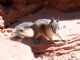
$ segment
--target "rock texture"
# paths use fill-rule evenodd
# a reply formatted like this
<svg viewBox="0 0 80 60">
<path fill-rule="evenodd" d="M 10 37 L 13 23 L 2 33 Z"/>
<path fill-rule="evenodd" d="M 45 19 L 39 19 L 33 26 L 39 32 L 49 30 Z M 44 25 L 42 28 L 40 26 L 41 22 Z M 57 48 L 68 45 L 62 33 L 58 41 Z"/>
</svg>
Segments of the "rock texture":
<svg viewBox="0 0 80 60">
<path fill-rule="evenodd" d="M 16 20 L 16 19 L 20 19 L 22 17 L 26 15 L 33 14 L 40 10 L 42 8 L 53 9 L 54 10 L 55 9 L 62 12 L 69 12 L 80 11 L 80 1 L 78 0 L 11 0 L 5 1 L 7 0 L 4 0 L 0 1 L 0 8 L 1 12 L 0 10 L 0 15 L 4 17 L 5 21 L 5 24 L 8 25 L 12 22 Z"/>
<path fill-rule="evenodd" d="M 80 11 L 80 7 L 79 9 L 80 5 L 79 3 L 80 1 L 78 0 L 47 0 L 49 1 L 48 5 L 52 8 L 52 6 L 55 10 L 56 9 L 60 11 L 67 12 Z"/>
</svg>

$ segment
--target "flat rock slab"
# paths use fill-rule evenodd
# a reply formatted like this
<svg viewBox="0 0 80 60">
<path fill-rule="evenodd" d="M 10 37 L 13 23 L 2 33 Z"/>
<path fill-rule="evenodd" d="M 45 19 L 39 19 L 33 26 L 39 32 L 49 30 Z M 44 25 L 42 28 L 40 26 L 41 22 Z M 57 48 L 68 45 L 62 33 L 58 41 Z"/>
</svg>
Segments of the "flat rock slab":
<svg viewBox="0 0 80 60">
<path fill-rule="evenodd" d="M 34 58 L 34 56 L 31 50 L 30 46 L 22 44 L 18 42 L 11 41 L 7 39 L 1 38 L 0 36 L 0 60 L 33 60 Z"/>
<path fill-rule="evenodd" d="M 75 37 L 80 35 L 80 20 L 78 19 L 74 19 L 76 20 L 68 20 L 60 21 L 59 23 L 59 27 L 60 27 L 59 31 L 58 31 L 63 40 L 69 40 L 73 38 L 75 38 Z"/>
</svg>

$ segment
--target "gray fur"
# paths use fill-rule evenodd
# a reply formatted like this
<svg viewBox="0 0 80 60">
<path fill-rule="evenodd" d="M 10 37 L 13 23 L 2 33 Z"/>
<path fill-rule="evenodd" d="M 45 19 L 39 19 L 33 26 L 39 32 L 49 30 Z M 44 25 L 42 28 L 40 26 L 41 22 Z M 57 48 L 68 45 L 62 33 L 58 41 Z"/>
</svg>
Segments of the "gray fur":
<svg viewBox="0 0 80 60">
<path fill-rule="evenodd" d="M 37 25 L 38 25 L 38 26 L 42 24 L 48 25 L 51 21 L 50 19 L 38 19 L 38 20 L 33 23 Z"/>
<path fill-rule="evenodd" d="M 54 32 L 56 33 L 58 31 L 59 27 L 59 20 L 54 20 L 51 22 L 51 26 Z"/>
</svg>

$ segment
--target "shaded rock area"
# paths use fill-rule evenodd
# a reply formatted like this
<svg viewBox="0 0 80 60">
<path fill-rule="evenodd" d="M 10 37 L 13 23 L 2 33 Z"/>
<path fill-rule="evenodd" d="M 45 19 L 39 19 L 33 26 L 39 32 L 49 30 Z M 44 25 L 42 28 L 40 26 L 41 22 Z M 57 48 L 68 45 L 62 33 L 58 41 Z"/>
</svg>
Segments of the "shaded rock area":
<svg viewBox="0 0 80 60">
<path fill-rule="evenodd" d="M 0 3 L 0 7 L 1 11 L 0 9 L 0 15 L 3 16 L 4 16 L 6 26 L 7 25 L 8 25 L 13 22 L 16 21 L 16 20 L 21 18 L 22 16 L 34 14 L 36 12 L 42 9 L 43 8 L 51 9 L 54 10 L 54 9 L 62 12 L 71 12 L 80 11 L 80 1 L 78 0 L 1 0 Z"/>
</svg>

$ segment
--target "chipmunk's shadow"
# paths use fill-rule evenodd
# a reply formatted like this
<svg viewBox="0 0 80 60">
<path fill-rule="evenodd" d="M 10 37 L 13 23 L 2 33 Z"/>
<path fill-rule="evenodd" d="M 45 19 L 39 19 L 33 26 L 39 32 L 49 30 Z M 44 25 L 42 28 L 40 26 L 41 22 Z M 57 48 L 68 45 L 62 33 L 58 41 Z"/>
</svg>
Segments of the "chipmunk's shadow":
<svg viewBox="0 0 80 60">
<path fill-rule="evenodd" d="M 35 56 L 35 57 L 39 57 L 40 55 L 45 54 L 48 52 L 49 53 L 54 51 L 54 49 L 52 50 L 53 49 L 50 50 L 46 50 L 49 48 L 55 46 L 55 47 L 63 45 L 64 44 L 55 44 L 51 41 L 47 40 L 42 37 L 36 39 L 36 40 L 33 38 L 26 38 L 22 39 L 16 36 L 14 37 L 12 37 L 11 40 L 21 42 L 22 43 L 30 46 Z"/>
<path fill-rule="evenodd" d="M 33 53 L 34 53 L 35 57 L 39 57 L 37 56 L 43 54 L 48 50 L 45 50 L 52 46 L 52 42 L 41 38 L 36 40 L 33 39 L 35 38 L 26 38 L 22 40 L 22 43 L 29 45 L 32 49 Z"/>
</svg>

